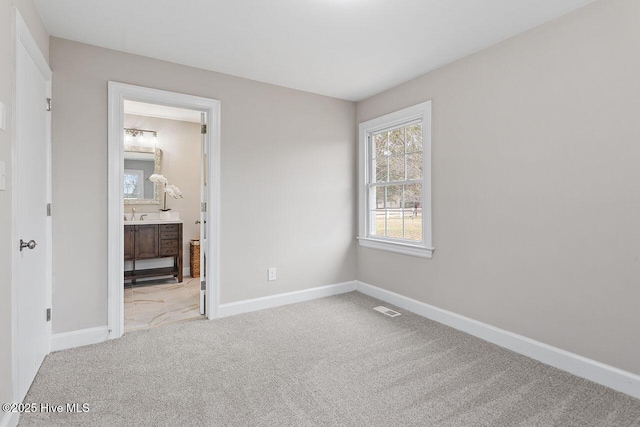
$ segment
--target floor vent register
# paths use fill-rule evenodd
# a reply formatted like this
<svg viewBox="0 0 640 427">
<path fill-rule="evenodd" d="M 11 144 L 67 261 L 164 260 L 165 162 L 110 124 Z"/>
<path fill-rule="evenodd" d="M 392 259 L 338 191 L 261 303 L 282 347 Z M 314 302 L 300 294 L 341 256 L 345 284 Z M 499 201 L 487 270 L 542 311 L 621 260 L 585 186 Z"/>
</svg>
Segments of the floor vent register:
<svg viewBox="0 0 640 427">
<path fill-rule="evenodd" d="M 402 314 L 396 311 L 395 311 L 383 306 L 379 306 L 374 308 L 374 310 L 375 310 L 386 315 L 390 317 L 396 317 L 401 315 Z"/>
</svg>

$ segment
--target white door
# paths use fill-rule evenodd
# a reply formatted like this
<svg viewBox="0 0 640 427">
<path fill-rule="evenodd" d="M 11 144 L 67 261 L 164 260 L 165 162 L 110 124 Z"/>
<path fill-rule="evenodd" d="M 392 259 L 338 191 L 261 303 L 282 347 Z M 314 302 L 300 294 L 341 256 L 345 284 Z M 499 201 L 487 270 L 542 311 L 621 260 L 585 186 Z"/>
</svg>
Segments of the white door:
<svg viewBox="0 0 640 427">
<path fill-rule="evenodd" d="M 201 154 L 200 158 L 201 168 L 201 177 L 200 181 L 201 197 L 200 222 L 200 314 L 205 315 L 206 311 L 205 299 L 206 281 L 207 237 L 207 220 L 208 216 L 207 195 L 207 167 L 206 130 L 206 114 L 201 112 Z"/>
<path fill-rule="evenodd" d="M 19 241 L 14 242 L 14 250 L 19 252 L 18 256 L 16 297 L 17 307 L 17 356 L 16 365 L 18 374 L 17 383 L 20 402 L 24 398 L 45 356 L 49 350 L 49 333 L 47 311 L 49 301 L 48 290 L 50 281 L 48 250 L 50 231 L 50 218 L 47 214 L 47 205 L 49 201 L 49 160 L 50 114 L 47 110 L 48 86 L 49 76 L 45 77 L 29 52 L 22 43 L 18 43 L 16 54 L 17 67 L 16 88 L 17 147 L 16 158 L 16 174 L 17 181 L 14 186 L 17 202 L 17 232 Z"/>
</svg>

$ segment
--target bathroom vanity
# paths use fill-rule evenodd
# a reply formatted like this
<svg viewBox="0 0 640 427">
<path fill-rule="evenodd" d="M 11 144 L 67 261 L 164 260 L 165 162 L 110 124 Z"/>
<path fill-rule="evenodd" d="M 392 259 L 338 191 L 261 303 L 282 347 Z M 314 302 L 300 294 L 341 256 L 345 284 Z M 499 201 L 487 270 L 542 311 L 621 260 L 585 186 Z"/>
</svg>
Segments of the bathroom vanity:
<svg viewBox="0 0 640 427">
<path fill-rule="evenodd" d="M 124 227 L 124 261 L 131 261 L 133 268 L 124 272 L 124 282 L 130 281 L 134 285 L 137 279 L 144 278 L 173 276 L 181 283 L 183 279 L 183 223 L 178 221 L 126 221 Z M 173 258 L 173 267 L 136 269 L 136 261 L 158 259 L 163 258 Z"/>
</svg>

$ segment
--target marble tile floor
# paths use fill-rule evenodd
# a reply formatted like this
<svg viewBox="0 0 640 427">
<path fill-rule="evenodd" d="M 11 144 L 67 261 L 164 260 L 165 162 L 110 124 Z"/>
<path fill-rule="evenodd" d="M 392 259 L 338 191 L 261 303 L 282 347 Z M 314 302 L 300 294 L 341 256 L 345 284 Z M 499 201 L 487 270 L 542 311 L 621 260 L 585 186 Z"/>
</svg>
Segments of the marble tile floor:
<svg viewBox="0 0 640 427">
<path fill-rule="evenodd" d="M 184 277 L 183 282 L 178 283 L 172 278 L 153 280 L 139 283 L 135 286 L 125 282 L 124 300 L 125 332 L 141 329 L 150 328 L 178 321 L 202 317 L 199 312 L 199 295 L 200 287 L 199 278 Z"/>
</svg>

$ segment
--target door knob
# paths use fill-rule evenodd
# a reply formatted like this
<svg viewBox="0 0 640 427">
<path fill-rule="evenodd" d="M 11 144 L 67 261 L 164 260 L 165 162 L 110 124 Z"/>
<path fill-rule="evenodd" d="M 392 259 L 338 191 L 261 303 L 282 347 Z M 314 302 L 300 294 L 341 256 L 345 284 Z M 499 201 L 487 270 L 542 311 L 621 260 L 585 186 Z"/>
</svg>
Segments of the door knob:
<svg viewBox="0 0 640 427">
<path fill-rule="evenodd" d="M 36 240 L 31 240 L 27 243 L 25 243 L 21 238 L 20 243 L 20 251 L 23 251 L 24 248 L 29 248 L 27 249 L 33 250 L 37 245 L 38 244 L 34 241 Z"/>
<path fill-rule="evenodd" d="M 195 223 L 196 225 L 201 223 L 201 221 L 200 220 L 196 220 Z"/>
</svg>

